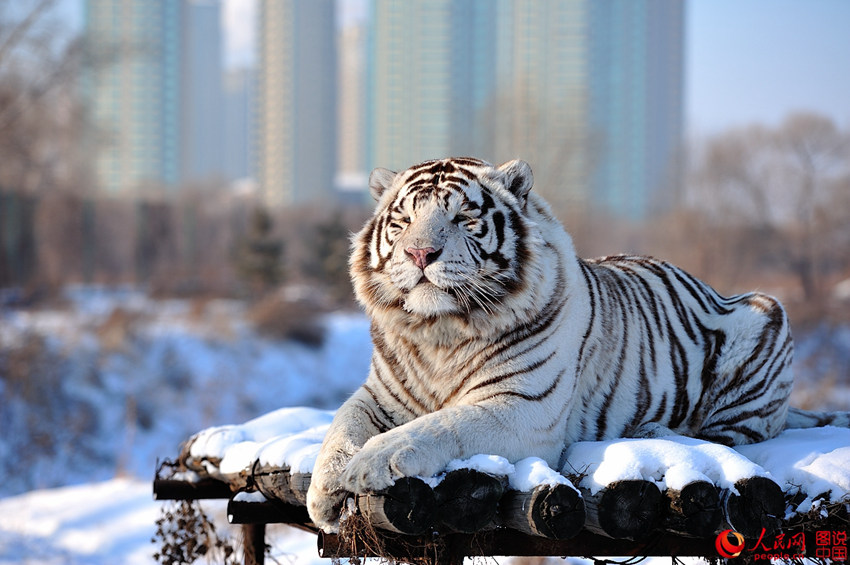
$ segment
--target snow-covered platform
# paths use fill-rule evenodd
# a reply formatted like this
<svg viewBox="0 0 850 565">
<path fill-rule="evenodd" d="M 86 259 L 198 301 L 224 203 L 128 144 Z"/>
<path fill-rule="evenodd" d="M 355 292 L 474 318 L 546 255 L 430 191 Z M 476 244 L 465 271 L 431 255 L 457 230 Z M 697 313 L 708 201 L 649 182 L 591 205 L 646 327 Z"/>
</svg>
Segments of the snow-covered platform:
<svg viewBox="0 0 850 565">
<path fill-rule="evenodd" d="M 684 437 L 577 443 L 570 447 L 564 469 L 552 470 L 540 459 L 532 458 L 512 463 L 500 457 L 483 454 L 464 461 L 453 461 L 440 476 L 403 478 L 385 492 L 351 495 L 338 533 L 320 533 L 307 516 L 305 501 L 313 466 L 333 412 L 287 407 L 240 425 L 208 428 L 186 441 L 176 461 L 161 465 L 153 487 L 158 499 L 227 498 L 230 522 L 245 525 L 247 543 L 262 543 L 262 524 L 286 523 L 317 532 L 320 556 L 332 557 L 367 555 L 454 562 L 467 555 L 691 555 L 722 557 L 726 553 L 823 557 L 846 557 L 850 502 L 850 429 L 827 428 L 792 430 L 761 444 L 732 448 Z M 263 552 L 245 552 L 257 560 Z"/>
</svg>

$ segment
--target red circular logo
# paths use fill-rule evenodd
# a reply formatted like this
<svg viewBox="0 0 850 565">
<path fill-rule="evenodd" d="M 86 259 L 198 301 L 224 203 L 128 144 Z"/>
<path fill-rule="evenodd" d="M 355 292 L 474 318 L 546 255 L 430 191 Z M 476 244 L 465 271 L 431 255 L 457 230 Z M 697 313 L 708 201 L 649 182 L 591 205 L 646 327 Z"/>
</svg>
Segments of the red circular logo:
<svg viewBox="0 0 850 565">
<path fill-rule="evenodd" d="M 730 529 L 727 529 L 719 534 L 716 539 L 715 545 L 718 552 L 722 557 L 730 559 L 737 557 L 742 553 L 745 543 L 744 537 L 740 534 Z"/>
</svg>

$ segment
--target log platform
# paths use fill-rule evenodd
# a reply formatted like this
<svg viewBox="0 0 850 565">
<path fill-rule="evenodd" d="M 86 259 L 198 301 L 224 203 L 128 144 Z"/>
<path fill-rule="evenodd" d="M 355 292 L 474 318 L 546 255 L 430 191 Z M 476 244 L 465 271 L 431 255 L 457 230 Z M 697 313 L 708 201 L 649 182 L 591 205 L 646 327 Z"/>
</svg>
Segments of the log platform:
<svg viewBox="0 0 850 565">
<path fill-rule="evenodd" d="M 156 500 L 228 499 L 229 522 L 242 526 L 245 563 L 262 563 L 265 524 L 282 523 L 317 533 L 318 553 L 323 557 L 380 556 L 399 560 L 441 563 L 461 563 L 464 556 L 512 555 L 517 556 L 688 556 L 719 557 L 716 541 L 724 530 L 733 530 L 744 535 L 748 547 L 797 534 L 806 535 L 805 555 L 816 557 L 815 529 L 847 533 L 850 518 L 845 501 L 807 521 L 785 522 L 785 508 L 794 505 L 775 482 L 760 476 L 738 481 L 734 493 L 705 482 L 694 482 L 677 491 L 661 491 L 652 481 L 618 481 L 594 493 L 564 485 L 540 485 L 530 492 L 511 491 L 504 478 L 464 468 L 450 473 L 434 489 L 415 477 L 402 479 L 385 491 L 352 496 L 358 526 L 348 531 L 344 521 L 339 535 L 322 533 L 310 521 L 305 505 L 311 475 L 281 469 L 257 469 L 222 480 L 183 470 L 182 464 L 165 463 L 159 467 L 153 486 Z M 361 531 L 363 524 L 369 524 L 368 532 Z"/>
</svg>

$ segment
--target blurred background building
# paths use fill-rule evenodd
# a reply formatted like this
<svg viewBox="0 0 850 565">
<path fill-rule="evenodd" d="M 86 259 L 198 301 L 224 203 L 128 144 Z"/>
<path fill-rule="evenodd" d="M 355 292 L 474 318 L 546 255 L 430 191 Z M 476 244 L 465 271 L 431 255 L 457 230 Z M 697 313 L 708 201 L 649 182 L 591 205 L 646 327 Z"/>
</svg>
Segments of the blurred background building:
<svg viewBox="0 0 850 565">
<path fill-rule="evenodd" d="M 256 97 L 256 170 L 260 193 L 267 204 L 274 206 L 288 205 L 329 198 L 333 193 L 337 161 L 337 90 L 337 72 L 335 0 L 261 0 L 258 12 L 258 77 Z"/>
<path fill-rule="evenodd" d="M 180 134 L 182 159 L 181 180 L 185 182 L 211 180 L 225 176 L 227 168 L 224 161 L 225 125 L 226 108 L 223 86 L 225 77 L 222 73 L 222 54 L 221 6 L 219 0 L 188 0 L 183 3 L 183 23 L 181 31 L 181 59 L 183 63 L 180 75 L 182 121 Z M 171 0 L 167 4 L 181 4 Z"/>
<path fill-rule="evenodd" d="M 680 185 L 677 164 L 683 133 L 684 28 L 684 2 L 624 2 L 577 0 L 503 0 L 488 2 L 473 0 L 412 1 L 372 0 L 372 36 L 368 56 L 370 65 L 367 169 L 376 166 L 402 168 L 422 160 L 450 155 L 476 155 L 495 162 L 521 156 L 531 162 L 538 176 L 538 186 L 557 207 L 589 205 L 602 212 L 637 219 L 645 218 L 661 203 L 670 201 L 669 190 Z"/>
<path fill-rule="evenodd" d="M 618 216 L 640 221 L 653 213 L 672 209 L 683 184 L 681 161 L 683 148 L 684 92 L 685 7 L 682 1 L 652 2 L 604 2 L 588 1 L 586 5 L 588 32 L 586 38 L 587 59 L 588 111 L 585 117 L 590 131 L 596 136 L 598 156 L 592 168 L 591 182 L 587 186 L 594 202 L 603 210 Z"/>
<path fill-rule="evenodd" d="M 122 193 L 152 184 L 174 187 L 182 180 L 184 157 L 183 152 L 184 108 L 185 104 L 183 78 L 187 73 L 184 40 L 185 3 L 168 0 L 87 0 L 85 7 L 85 26 L 91 49 L 101 56 L 113 54 L 121 59 L 120 64 L 108 65 L 91 74 L 86 85 L 86 94 L 98 132 L 95 171 L 97 185 L 102 190 L 113 193 Z"/>
<path fill-rule="evenodd" d="M 401 169 L 426 159 L 471 154 L 496 163 L 521 156 L 534 166 L 538 188 L 559 208 L 593 207 L 596 211 L 636 219 L 648 217 L 680 183 L 678 162 L 683 130 L 684 1 L 640 2 L 573 0 L 367 0 L 364 21 L 339 22 L 335 0 L 257 0 L 255 68 L 223 68 L 220 0 L 86 0 L 86 32 L 94 48 L 116 50 L 128 59 L 94 75 L 87 92 L 98 127 L 107 135 L 98 156 L 97 177 L 101 189 L 117 193 L 141 187 L 254 177 L 264 202 L 276 207 L 362 192 L 369 169 L 379 166 Z"/>
<path fill-rule="evenodd" d="M 405 168 L 424 160 L 454 155 L 482 154 L 483 140 L 478 136 L 477 119 L 495 90 L 495 18 L 499 10 L 497 3 L 468 0 L 450 0 L 397 2 L 393 0 L 374 0 L 372 4 L 372 35 L 367 56 L 369 68 L 368 87 L 368 116 L 366 128 L 367 168 L 382 166 L 395 169 Z"/>
</svg>

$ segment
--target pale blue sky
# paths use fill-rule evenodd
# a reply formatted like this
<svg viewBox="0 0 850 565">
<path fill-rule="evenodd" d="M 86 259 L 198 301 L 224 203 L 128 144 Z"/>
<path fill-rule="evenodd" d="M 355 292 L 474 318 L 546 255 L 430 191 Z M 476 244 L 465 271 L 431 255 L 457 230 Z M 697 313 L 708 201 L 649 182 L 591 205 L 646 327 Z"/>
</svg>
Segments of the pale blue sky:
<svg viewBox="0 0 850 565">
<path fill-rule="evenodd" d="M 850 0 L 689 0 L 687 20 L 687 73 L 686 104 L 690 133 L 711 133 L 724 128 L 755 122 L 775 124 L 793 110 L 812 110 L 831 116 L 843 126 L 850 127 Z"/>
<path fill-rule="evenodd" d="M 776 124 L 790 112 L 798 110 L 816 111 L 831 117 L 846 127 L 850 127 L 850 0 L 687 0 L 686 43 L 686 111 L 688 131 L 692 134 L 713 133 L 726 128 L 754 123 Z M 251 39 L 255 0 L 224 0 L 229 19 L 227 26 L 233 43 L 245 50 Z M 341 0 L 346 4 L 344 12 L 350 18 L 362 18 L 365 0 Z M 69 19 L 79 25 L 81 0 L 61 0 L 67 9 L 70 5 Z"/>
</svg>

